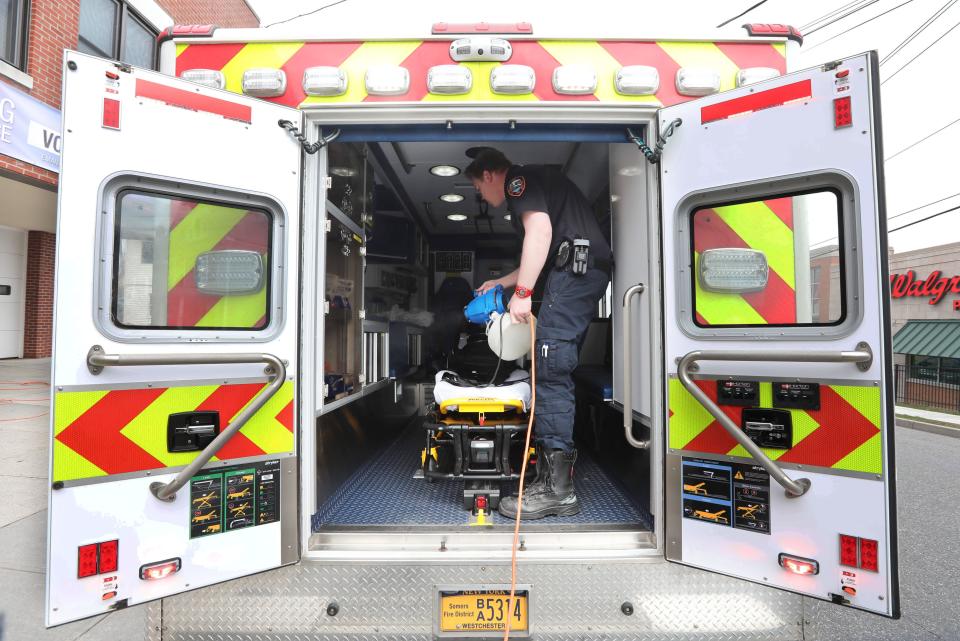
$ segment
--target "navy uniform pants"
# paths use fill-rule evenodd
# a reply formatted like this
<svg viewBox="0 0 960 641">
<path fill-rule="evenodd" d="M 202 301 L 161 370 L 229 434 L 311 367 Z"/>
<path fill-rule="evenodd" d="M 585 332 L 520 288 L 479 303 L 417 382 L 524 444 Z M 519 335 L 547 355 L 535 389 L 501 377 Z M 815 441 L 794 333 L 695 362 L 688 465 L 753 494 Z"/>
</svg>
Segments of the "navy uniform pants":
<svg viewBox="0 0 960 641">
<path fill-rule="evenodd" d="M 605 292 L 609 279 L 607 273 L 598 269 L 590 269 L 585 275 L 577 276 L 568 271 L 553 271 L 549 274 L 537 319 L 536 336 L 536 387 L 535 432 L 546 448 L 569 451 L 574 448 L 573 437 L 575 410 L 574 382 L 571 375 L 578 363 L 579 346 L 590 323 L 597 315 L 599 299 Z"/>
</svg>

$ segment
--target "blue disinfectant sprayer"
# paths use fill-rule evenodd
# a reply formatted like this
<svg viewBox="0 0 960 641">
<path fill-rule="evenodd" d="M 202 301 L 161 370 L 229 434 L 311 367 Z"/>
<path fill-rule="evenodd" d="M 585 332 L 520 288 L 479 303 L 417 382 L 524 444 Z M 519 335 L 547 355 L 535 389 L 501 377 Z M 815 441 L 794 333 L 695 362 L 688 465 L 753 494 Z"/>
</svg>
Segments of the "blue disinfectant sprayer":
<svg viewBox="0 0 960 641">
<path fill-rule="evenodd" d="M 475 295 L 475 297 L 464 309 L 465 316 L 469 322 L 481 325 L 486 325 L 494 313 L 499 314 L 503 314 L 506 308 L 503 302 L 503 289 L 502 285 L 497 285 L 483 294 Z"/>
</svg>

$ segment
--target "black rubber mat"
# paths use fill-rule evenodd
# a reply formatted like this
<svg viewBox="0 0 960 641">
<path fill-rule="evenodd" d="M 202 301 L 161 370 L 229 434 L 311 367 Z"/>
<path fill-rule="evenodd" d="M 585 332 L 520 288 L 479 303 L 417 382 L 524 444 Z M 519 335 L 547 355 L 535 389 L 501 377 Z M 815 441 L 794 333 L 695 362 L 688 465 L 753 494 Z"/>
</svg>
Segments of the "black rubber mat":
<svg viewBox="0 0 960 641">
<path fill-rule="evenodd" d="M 463 481 L 441 479 L 429 485 L 423 478 L 414 478 L 424 441 L 423 429 L 417 426 L 405 431 L 398 440 L 376 454 L 353 474 L 319 509 L 312 517 L 313 531 L 354 526 L 467 526 L 473 518 L 462 504 Z M 608 476 L 592 458 L 581 451 L 576 466 L 575 486 L 582 510 L 578 515 L 558 519 L 549 517 L 532 523 L 547 526 L 553 524 L 567 525 L 624 526 L 652 529 L 652 519 L 627 493 L 616 480 Z M 495 525 L 510 526 L 513 522 L 494 512 L 492 520 Z"/>
</svg>

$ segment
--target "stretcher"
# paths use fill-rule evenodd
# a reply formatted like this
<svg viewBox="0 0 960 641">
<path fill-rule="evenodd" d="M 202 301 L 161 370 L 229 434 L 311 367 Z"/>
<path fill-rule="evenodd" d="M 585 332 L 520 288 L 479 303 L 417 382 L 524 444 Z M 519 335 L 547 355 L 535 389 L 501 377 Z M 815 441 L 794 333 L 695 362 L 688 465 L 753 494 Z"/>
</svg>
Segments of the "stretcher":
<svg viewBox="0 0 960 641">
<path fill-rule="evenodd" d="M 425 420 L 426 444 L 421 453 L 421 465 L 425 480 L 429 483 L 446 479 L 462 479 L 464 483 L 463 500 L 464 508 L 475 512 L 482 509 L 487 512 L 497 509 L 503 487 L 519 479 L 524 455 L 530 458 L 529 470 L 535 466 L 536 450 L 524 451 L 531 391 L 528 372 L 517 369 L 500 385 L 483 385 L 467 380 L 448 370 L 437 372 L 434 390 L 434 402 Z"/>
</svg>

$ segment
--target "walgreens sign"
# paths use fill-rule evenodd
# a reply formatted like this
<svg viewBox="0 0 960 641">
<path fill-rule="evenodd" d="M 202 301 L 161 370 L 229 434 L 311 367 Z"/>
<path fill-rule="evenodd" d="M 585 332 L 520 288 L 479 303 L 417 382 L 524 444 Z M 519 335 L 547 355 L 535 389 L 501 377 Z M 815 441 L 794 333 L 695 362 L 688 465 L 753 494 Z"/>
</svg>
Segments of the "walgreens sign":
<svg viewBox="0 0 960 641">
<path fill-rule="evenodd" d="M 913 271 L 909 270 L 904 274 L 891 274 L 891 295 L 893 299 L 899 299 L 907 297 L 922 298 L 928 298 L 929 305 L 937 305 L 947 293 L 960 294 L 960 275 L 950 277 L 942 275 L 941 271 L 935 270 L 925 279 L 919 279 Z M 951 304 L 954 310 L 960 311 L 960 299 L 954 299 Z"/>
</svg>

